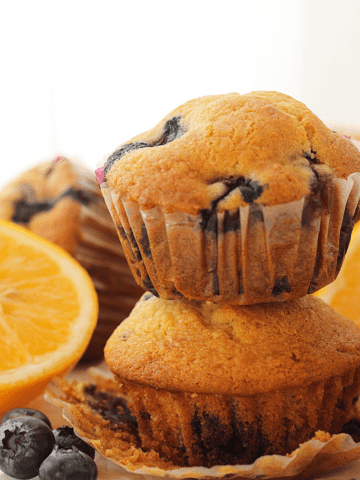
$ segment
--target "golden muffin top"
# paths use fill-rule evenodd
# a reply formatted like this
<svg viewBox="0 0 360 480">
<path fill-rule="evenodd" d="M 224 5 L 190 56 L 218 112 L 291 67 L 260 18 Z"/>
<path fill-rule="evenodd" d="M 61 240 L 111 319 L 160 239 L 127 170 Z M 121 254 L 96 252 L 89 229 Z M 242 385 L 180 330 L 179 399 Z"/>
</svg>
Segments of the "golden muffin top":
<svg viewBox="0 0 360 480">
<path fill-rule="evenodd" d="M 204 97 L 189 101 L 172 111 L 153 129 L 136 136 L 118 148 L 106 161 L 104 170 L 105 178 L 113 190 L 129 200 L 136 200 L 145 210 L 160 205 L 167 212 L 179 211 L 196 215 L 202 210 L 216 207 L 221 211 L 248 205 L 253 202 L 265 205 L 274 205 L 298 200 L 316 190 L 320 181 L 329 182 L 333 177 L 344 178 L 356 171 L 360 171 L 360 153 L 351 141 L 330 130 L 303 104 L 286 95 L 275 92 L 254 92 L 244 95 L 235 93 Z"/>
<path fill-rule="evenodd" d="M 183 300 L 163 300 L 146 293 L 137 304 L 129 317 L 118 326 L 105 346 L 105 359 L 110 369 L 114 374 L 129 380 L 156 388 L 197 393 L 249 396 L 285 387 L 293 387 L 324 380 L 339 375 L 360 364 L 360 328 L 316 297 L 309 295 L 296 300 L 279 303 L 244 306 L 234 306 Z"/>
</svg>

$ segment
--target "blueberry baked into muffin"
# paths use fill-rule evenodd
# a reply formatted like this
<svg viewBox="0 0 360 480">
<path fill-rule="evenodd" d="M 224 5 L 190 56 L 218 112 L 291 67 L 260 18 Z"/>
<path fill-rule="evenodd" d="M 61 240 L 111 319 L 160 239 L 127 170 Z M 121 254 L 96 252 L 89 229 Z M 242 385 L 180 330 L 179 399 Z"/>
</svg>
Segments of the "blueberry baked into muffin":
<svg viewBox="0 0 360 480">
<path fill-rule="evenodd" d="M 282 455 L 294 453 L 304 441 L 306 466 L 317 441 L 325 444 L 331 435 L 353 428 L 357 420 L 354 402 L 360 387 L 360 329 L 319 299 L 307 294 L 332 281 L 340 268 L 358 212 L 360 193 L 360 153 L 351 141 L 327 129 L 303 104 L 276 92 L 256 92 L 243 96 L 236 94 L 206 97 L 191 101 L 170 113 L 158 126 L 120 146 L 96 172 L 104 196 L 133 274 L 139 284 L 148 289 L 126 320 L 117 327 L 105 345 L 105 360 L 115 378 L 95 378 L 93 382 L 60 382 L 61 392 L 54 390 L 52 398 L 59 398 L 67 417 L 98 451 L 133 472 L 148 473 L 146 466 L 166 470 L 191 467 L 176 474 L 195 478 L 193 467 L 212 467 L 221 477 L 233 466 L 266 463 L 269 469 L 258 474 L 265 477 Z M 332 469 L 327 457 L 325 469 Z M 295 466 L 296 474 L 305 468 Z"/>
<path fill-rule="evenodd" d="M 89 384 L 67 385 L 63 390 L 69 403 L 73 403 L 77 427 L 105 455 L 133 469 L 140 463 L 165 469 L 191 466 L 248 465 L 264 455 L 286 455 L 297 449 L 300 444 L 311 439 L 318 430 L 335 434 L 343 431 L 344 425 L 353 427 L 353 400 L 360 388 L 360 330 L 351 322 L 319 299 L 310 295 L 288 302 L 243 306 L 233 306 L 196 301 L 159 299 L 146 292 L 128 318 L 114 331 L 105 348 L 105 359 L 117 382 L 103 379 Z"/>
<path fill-rule="evenodd" d="M 204 97 L 187 102 L 173 111 L 153 129 L 135 137 L 112 153 L 104 164 L 104 177 L 101 188 L 134 276 L 140 285 L 163 298 L 185 298 L 237 304 L 252 304 L 262 302 L 279 302 L 311 293 L 335 280 L 348 245 L 354 221 L 357 217 L 360 191 L 360 153 L 350 140 L 327 128 L 306 106 L 286 95 L 274 92 L 253 92 L 245 95 L 233 94 Z"/>
<path fill-rule="evenodd" d="M 99 300 L 99 314 L 98 323 L 84 357 L 88 359 L 101 358 L 106 341 L 116 326 L 127 316 L 142 293 L 141 289 L 134 280 L 118 240 L 116 230 L 92 172 L 84 166 L 59 156 L 52 161 L 43 163 L 25 172 L 7 185 L 0 192 L 0 218 L 12 221 L 25 227 L 62 247 L 76 259 L 89 273 L 95 286 Z"/>
</svg>

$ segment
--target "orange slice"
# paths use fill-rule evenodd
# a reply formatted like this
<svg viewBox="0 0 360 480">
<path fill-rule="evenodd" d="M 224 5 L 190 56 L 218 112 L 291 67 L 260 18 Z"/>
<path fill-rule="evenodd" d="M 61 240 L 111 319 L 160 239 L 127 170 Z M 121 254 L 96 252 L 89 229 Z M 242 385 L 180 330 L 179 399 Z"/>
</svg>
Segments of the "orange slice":
<svg viewBox="0 0 360 480">
<path fill-rule="evenodd" d="M 77 261 L 61 248 L 24 228 L 11 222 L 0 220 L 0 415 L 9 409 L 23 406 L 31 400 L 41 394 L 52 377 L 68 372 L 80 359 L 89 342 L 97 321 L 98 311 L 98 302 L 96 293 L 90 277 Z"/>
<path fill-rule="evenodd" d="M 352 235 L 348 250 L 338 276 L 334 282 L 314 294 L 319 297 L 338 311 L 352 320 L 360 327 L 360 221 L 355 226 Z"/>
</svg>

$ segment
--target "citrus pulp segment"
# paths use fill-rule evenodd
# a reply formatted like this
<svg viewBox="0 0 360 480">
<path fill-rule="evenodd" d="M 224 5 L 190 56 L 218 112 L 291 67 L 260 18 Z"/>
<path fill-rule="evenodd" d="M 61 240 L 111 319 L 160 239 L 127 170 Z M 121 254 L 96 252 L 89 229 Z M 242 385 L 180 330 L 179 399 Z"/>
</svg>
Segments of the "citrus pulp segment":
<svg viewBox="0 0 360 480">
<path fill-rule="evenodd" d="M 66 372 L 74 366 L 81 357 L 89 342 L 97 321 L 98 311 L 98 300 L 92 281 L 86 270 L 63 249 L 22 227 L 8 221 L 0 221 L 0 414 L 8 409 L 21 406 L 40 394 L 52 377 Z"/>
</svg>

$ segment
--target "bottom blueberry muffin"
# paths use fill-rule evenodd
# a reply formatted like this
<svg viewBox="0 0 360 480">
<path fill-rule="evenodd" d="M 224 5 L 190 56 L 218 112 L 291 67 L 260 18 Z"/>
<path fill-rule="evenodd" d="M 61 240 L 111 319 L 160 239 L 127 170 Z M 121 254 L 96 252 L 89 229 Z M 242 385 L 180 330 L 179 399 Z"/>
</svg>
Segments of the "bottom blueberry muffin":
<svg viewBox="0 0 360 480">
<path fill-rule="evenodd" d="M 148 293 L 143 296 L 127 319 L 114 331 L 105 348 L 105 360 L 126 395 L 128 408 L 137 425 L 137 432 L 142 450 L 156 452 L 163 458 L 180 466 L 247 464 L 264 455 L 290 453 L 320 430 L 331 433 L 339 433 L 343 425 L 351 419 L 353 414 L 353 400 L 358 394 L 360 386 L 360 330 L 351 322 L 316 297 L 309 296 L 288 302 L 247 306 L 233 306 L 182 300 L 162 300 Z"/>
</svg>

